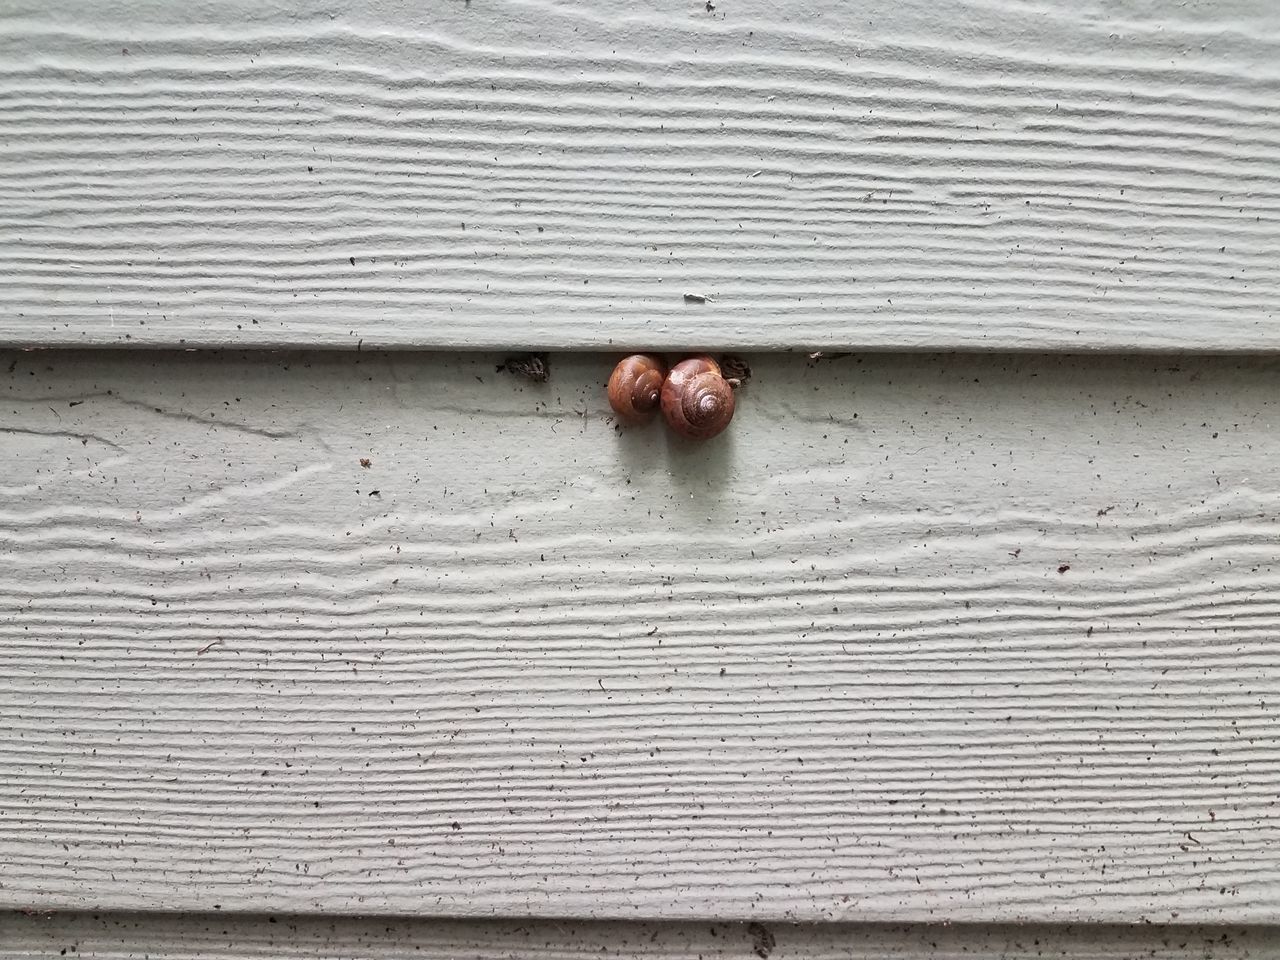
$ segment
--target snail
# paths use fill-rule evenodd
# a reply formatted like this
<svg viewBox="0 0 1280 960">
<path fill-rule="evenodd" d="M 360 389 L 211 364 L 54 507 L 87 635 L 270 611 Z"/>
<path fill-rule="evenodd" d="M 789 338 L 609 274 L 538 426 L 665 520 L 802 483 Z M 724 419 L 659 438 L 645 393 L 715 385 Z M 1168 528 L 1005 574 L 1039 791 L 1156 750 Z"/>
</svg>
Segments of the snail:
<svg viewBox="0 0 1280 960">
<path fill-rule="evenodd" d="M 715 436 L 727 427 L 734 414 L 735 401 L 732 383 L 724 377 L 718 364 L 709 356 L 696 356 L 677 363 L 671 370 L 661 390 L 661 406 L 663 414 L 671 428 L 681 435 L 691 439 L 705 440 Z"/>
<path fill-rule="evenodd" d="M 609 403 L 621 421 L 632 425 L 644 423 L 652 417 L 659 407 L 662 386 L 667 374 L 665 364 L 654 355 L 636 354 L 625 358 L 617 364 L 608 381 L 607 392 Z"/>
</svg>

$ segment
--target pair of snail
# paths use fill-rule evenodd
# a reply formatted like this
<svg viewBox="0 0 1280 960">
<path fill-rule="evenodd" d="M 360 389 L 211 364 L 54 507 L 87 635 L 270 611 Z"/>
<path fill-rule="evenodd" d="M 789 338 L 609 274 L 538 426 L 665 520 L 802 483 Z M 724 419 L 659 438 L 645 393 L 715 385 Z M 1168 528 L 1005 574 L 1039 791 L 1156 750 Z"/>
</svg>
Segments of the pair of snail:
<svg viewBox="0 0 1280 960">
<path fill-rule="evenodd" d="M 609 379 L 607 390 L 609 402 L 621 422 L 634 425 L 645 423 L 660 409 L 668 425 L 678 434 L 694 440 L 710 439 L 724 430 L 732 419 L 735 407 L 734 389 L 739 381 L 724 377 L 719 364 L 709 356 L 701 355 L 682 360 L 668 370 L 660 358 L 645 354 L 636 354 L 625 358 L 618 363 Z"/>
</svg>

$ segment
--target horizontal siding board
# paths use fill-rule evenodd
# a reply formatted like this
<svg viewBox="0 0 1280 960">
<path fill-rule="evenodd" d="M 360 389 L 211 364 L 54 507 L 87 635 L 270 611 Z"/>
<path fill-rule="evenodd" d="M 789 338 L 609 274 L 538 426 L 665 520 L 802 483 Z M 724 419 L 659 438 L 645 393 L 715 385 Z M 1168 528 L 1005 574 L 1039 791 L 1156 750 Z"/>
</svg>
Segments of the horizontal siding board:
<svg viewBox="0 0 1280 960">
<path fill-rule="evenodd" d="M 1280 933 L 1268 927 L 923 925 L 828 924 L 803 926 L 742 923 L 411 920 L 387 918 L 62 913 L 55 915 L 0 914 L 0 960 L 26 960 L 31 956 L 76 955 L 111 960 L 249 960 L 255 958 L 326 960 L 378 960 L 410 955 L 427 960 L 509 960 L 516 957 L 537 960 L 577 960 L 582 957 L 659 958 L 666 960 L 713 960 L 717 958 L 777 960 L 982 960 L 1040 960 L 1047 955 L 1072 960 L 1241 960 L 1274 956 L 1280 948 Z"/>
<path fill-rule="evenodd" d="M 14 354 L 0 362 L 0 429 L 7 456 L 0 496 L 0 862 L 0 904 L 8 907 L 807 920 L 1266 922 L 1280 900 L 1277 603 L 1280 503 L 1269 477 L 1280 453 L 1274 361 L 865 356 L 827 362 L 761 355 L 728 434 L 699 447 L 651 429 L 617 433 L 601 396 L 609 357 L 553 356 L 548 385 L 522 384 L 482 355 L 54 353 Z"/>
<path fill-rule="evenodd" d="M 749 0 L 714 5 L 666 0 L 620 11 L 595 4 L 494 1 L 428 7 L 392 1 L 341 9 L 277 5 L 13 0 L 0 37 L 0 344 L 22 346 L 90 345 L 447 348 L 969 349 L 1235 352 L 1280 349 L 1280 118 L 1280 8 L 1265 1 L 1202 5 L 894 0 L 849 7 L 824 0 L 799 7 Z"/>
</svg>

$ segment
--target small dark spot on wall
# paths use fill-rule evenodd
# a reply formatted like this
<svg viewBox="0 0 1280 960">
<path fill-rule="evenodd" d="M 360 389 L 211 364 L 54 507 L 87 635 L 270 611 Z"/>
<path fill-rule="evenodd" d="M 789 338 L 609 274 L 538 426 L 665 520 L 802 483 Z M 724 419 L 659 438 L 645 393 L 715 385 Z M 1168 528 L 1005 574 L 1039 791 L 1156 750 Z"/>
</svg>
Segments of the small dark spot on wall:
<svg viewBox="0 0 1280 960">
<path fill-rule="evenodd" d="M 754 953 L 763 960 L 769 957 L 776 946 L 776 939 L 770 930 L 762 924 L 754 922 L 748 925 L 747 931 L 752 938 L 752 945 Z"/>
<path fill-rule="evenodd" d="M 752 368 L 745 359 L 734 355 L 724 355 L 720 361 L 721 371 L 725 377 L 732 381 L 737 381 L 737 385 L 745 385 L 750 379 L 752 375 Z"/>
<path fill-rule="evenodd" d="M 505 358 L 502 364 L 496 366 L 496 373 L 505 371 L 515 376 L 537 383 L 547 383 L 550 375 L 548 353 L 543 352 Z"/>
</svg>

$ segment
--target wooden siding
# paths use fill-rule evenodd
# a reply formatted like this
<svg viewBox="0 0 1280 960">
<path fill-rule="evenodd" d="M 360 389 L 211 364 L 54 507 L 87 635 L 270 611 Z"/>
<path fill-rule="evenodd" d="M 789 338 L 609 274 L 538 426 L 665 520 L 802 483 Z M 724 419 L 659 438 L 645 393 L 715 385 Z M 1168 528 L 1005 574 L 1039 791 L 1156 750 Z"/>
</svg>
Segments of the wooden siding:
<svg viewBox="0 0 1280 960">
<path fill-rule="evenodd" d="M 538 387 L 495 372 L 496 357 L 421 354 L 269 355 L 12 353 L 0 365 L 0 431 L 7 457 L 0 512 L 0 862 L 0 904 L 10 907 L 794 920 L 1161 921 L 1235 923 L 1274 920 L 1280 897 L 1280 648 L 1276 643 L 1280 441 L 1277 361 L 858 356 L 830 362 L 762 355 L 729 434 L 703 447 L 670 440 L 660 428 L 616 433 L 601 396 L 609 357 L 552 357 L 552 382 Z"/>
<path fill-rule="evenodd" d="M 1270 0 L 1186 4 L 1125 0 L 871 0 L 863 3 L 669 0 L 632 4 L 522 0 L 300 4 L 249 0 L 195 5 L 174 0 L 6 0 L 0 31 L 0 344 L 19 345 L 623 348 L 1202 351 L 1280 350 L 1280 6 Z"/>
<path fill-rule="evenodd" d="M 575 960 L 605 956 L 622 960 L 965 960 L 1042 960 L 1047 957 L 1075 960 L 1237 960 L 1275 957 L 1280 951 L 1280 932 L 1258 927 L 1129 926 L 885 925 L 833 924 L 806 926 L 708 922 L 659 923 L 629 922 L 420 920 L 300 916 L 260 916 L 39 913 L 0 915 L 0 960 L 28 960 L 32 957 L 92 957 L 101 960 L 292 960 L 380 960 L 410 956 L 424 960 Z"/>
</svg>

